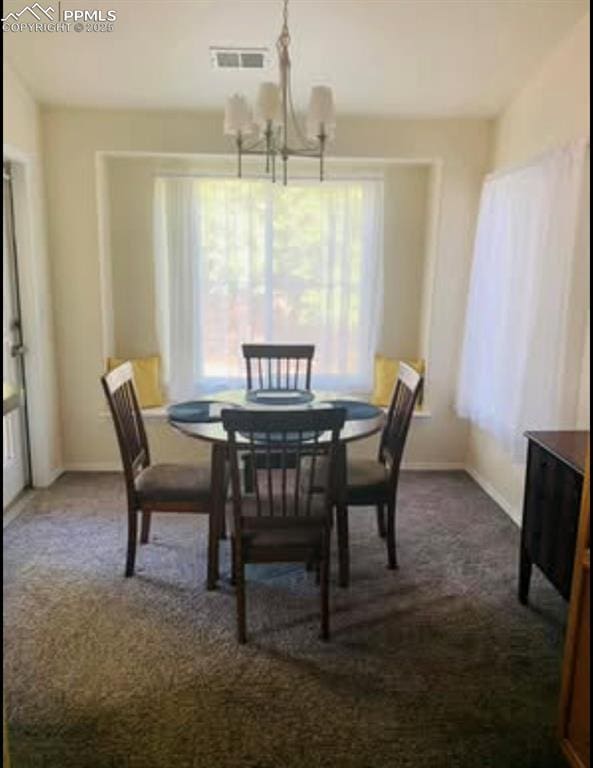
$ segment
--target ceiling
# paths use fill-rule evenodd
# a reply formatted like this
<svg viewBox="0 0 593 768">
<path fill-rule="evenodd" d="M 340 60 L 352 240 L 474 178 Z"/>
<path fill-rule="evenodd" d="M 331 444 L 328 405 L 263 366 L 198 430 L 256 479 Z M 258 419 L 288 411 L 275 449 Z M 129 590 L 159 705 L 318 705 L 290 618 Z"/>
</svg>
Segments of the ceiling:
<svg viewBox="0 0 593 768">
<path fill-rule="evenodd" d="M 450 116 L 459 115 L 491 116 L 501 109 L 549 51 L 589 8 L 589 0 L 291 0 L 289 11 L 294 94 L 297 106 L 306 104 L 311 84 L 329 83 L 334 89 L 338 113 Z M 4 32 L 5 56 L 42 103 L 124 108 L 221 109 L 227 95 L 239 91 L 253 99 L 259 82 L 278 78 L 274 47 L 281 25 L 282 0 L 62 0 L 61 9 L 114 9 L 118 15 L 112 32 Z M 212 71 L 209 52 L 210 46 L 269 46 L 272 50 L 272 65 L 266 72 Z M 4 0 L 4 13 L 22 10 L 27 0 Z M 58 7 L 58 0 L 48 0 L 40 5 Z"/>
</svg>

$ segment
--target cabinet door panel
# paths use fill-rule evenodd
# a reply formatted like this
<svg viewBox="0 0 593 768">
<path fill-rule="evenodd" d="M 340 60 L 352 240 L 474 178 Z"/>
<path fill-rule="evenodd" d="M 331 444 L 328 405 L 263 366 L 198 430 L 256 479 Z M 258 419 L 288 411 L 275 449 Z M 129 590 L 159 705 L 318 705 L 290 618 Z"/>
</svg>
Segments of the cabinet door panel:
<svg viewBox="0 0 593 768">
<path fill-rule="evenodd" d="M 561 462 L 538 445 L 533 444 L 530 449 L 527 489 L 528 491 L 525 503 L 525 538 L 527 549 L 533 562 L 540 568 L 567 600 L 570 595 L 578 522 L 579 505 L 582 488 L 582 478 L 569 466 Z"/>
</svg>

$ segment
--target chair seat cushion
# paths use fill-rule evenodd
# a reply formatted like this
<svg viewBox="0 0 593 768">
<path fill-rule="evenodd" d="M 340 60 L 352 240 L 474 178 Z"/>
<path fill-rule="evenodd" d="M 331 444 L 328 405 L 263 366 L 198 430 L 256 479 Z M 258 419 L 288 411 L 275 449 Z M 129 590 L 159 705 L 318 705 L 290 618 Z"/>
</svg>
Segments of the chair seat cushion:
<svg viewBox="0 0 593 768">
<path fill-rule="evenodd" d="M 370 495 L 372 499 L 367 503 L 374 503 L 375 497 L 386 495 L 388 488 L 388 472 L 384 465 L 377 460 L 369 459 L 354 459 L 348 458 L 347 465 L 347 495 L 349 503 L 355 503 L 360 499 L 367 499 Z M 325 477 L 325 465 L 320 462 L 316 468 L 315 478 Z M 315 485 L 316 491 L 320 491 L 324 484 L 316 480 Z"/>
<path fill-rule="evenodd" d="M 347 484 L 349 489 L 383 487 L 386 483 L 388 478 L 388 474 L 384 465 L 380 461 L 369 459 L 353 459 L 348 461 L 347 468 Z"/>
<path fill-rule="evenodd" d="M 135 481 L 136 491 L 140 503 L 155 503 L 162 502 L 168 504 L 172 502 L 189 503 L 202 501 L 208 499 L 210 492 L 210 484 L 211 472 L 209 466 L 177 464 L 155 464 L 147 467 L 138 475 Z"/>
<path fill-rule="evenodd" d="M 301 558 L 303 552 L 320 549 L 324 527 L 329 529 L 329 515 L 323 512 L 322 505 L 317 503 L 309 516 L 305 517 L 258 516 L 254 517 L 244 516 L 250 511 L 248 502 L 247 508 L 243 507 L 242 529 L 241 533 L 247 559 L 256 551 L 260 553 L 259 557 L 268 549 L 271 561 L 291 561 L 293 557 L 297 560 Z M 251 508 L 255 514 L 255 504 Z"/>
<path fill-rule="evenodd" d="M 320 546 L 322 538 L 322 526 L 312 526 L 310 527 L 289 527 L 284 529 L 278 528 L 248 530 L 242 532 L 242 539 L 248 548 L 261 549 L 267 548 L 280 550 L 303 549 L 313 549 Z"/>
<path fill-rule="evenodd" d="M 293 498 L 287 501 L 286 515 L 282 514 L 282 498 L 274 498 L 274 515 L 270 514 L 267 500 L 263 501 L 258 515 L 256 498 L 243 498 L 241 502 L 241 529 L 242 539 L 248 547 L 265 548 L 301 549 L 315 547 L 321 542 L 322 532 L 325 527 L 329 528 L 331 519 L 328 511 L 326 511 L 322 499 L 317 495 L 312 495 L 310 510 L 305 514 L 305 502 L 303 498 L 299 516 L 293 514 Z M 234 534 L 234 521 L 232 521 L 231 528 Z"/>
</svg>

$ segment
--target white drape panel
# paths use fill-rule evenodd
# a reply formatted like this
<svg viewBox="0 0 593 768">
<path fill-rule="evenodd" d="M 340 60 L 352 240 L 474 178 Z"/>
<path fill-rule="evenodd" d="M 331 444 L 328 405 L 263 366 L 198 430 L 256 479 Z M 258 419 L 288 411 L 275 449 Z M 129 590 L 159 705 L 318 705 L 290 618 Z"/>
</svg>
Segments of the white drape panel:
<svg viewBox="0 0 593 768">
<path fill-rule="evenodd" d="M 241 348 L 242 342 L 315 343 L 314 384 L 317 388 L 370 392 L 379 319 L 381 315 L 383 183 L 372 180 L 329 181 L 322 184 L 294 179 L 287 188 L 261 180 L 164 177 L 155 180 L 155 273 L 159 338 L 170 400 L 178 400 L 226 387 L 243 386 L 245 377 Z"/>
<path fill-rule="evenodd" d="M 522 436 L 525 430 L 574 428 L 576 424 L 582 356 L 584 347 L 588 301 L 588 257 L 583 248 L 579 230 L 584 177 L 585 141 L 550 153 L 530 166 L 487 178 L 483 187 L 476 237 L 457 401 L 458 413 L 494 434 L 518 461 L 524 456 L 525 442 Z"/>
<path fill-rule="evenodd" d="M 169 184 L 157 178 L 155 185 L 155 289 L 157 329 L 163 367 L 163 375 L 169 399 L 175 401 L 195 395 L 195 384 L 197 373 L 194 351 L 199 339 L 197 296 L 197 262 L 195 256 L 199 251 L 199 186 L 194 179 L 176 179 L 176 184 Z"/>
</svg>

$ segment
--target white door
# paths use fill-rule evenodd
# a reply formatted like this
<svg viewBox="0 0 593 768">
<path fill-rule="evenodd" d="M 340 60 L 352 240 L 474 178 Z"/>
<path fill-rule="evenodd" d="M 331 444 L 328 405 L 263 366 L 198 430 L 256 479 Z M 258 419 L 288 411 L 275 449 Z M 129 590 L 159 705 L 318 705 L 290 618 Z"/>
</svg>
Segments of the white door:
<svg viewBox="0 0 593 768">
<path fill-rule="evenodd" d="M 26 422 L 26 404 L 24 378 L 23 346 L 21 333 L 20 306 L 18 292 L 18 275 L 16 245 L 14 237 L 14 216 L 10 168 L 9 164 L 4 164 L 3 197 L 3 510 L 7 507 L 29 483 L 29 467 Z"/>
</svg>

